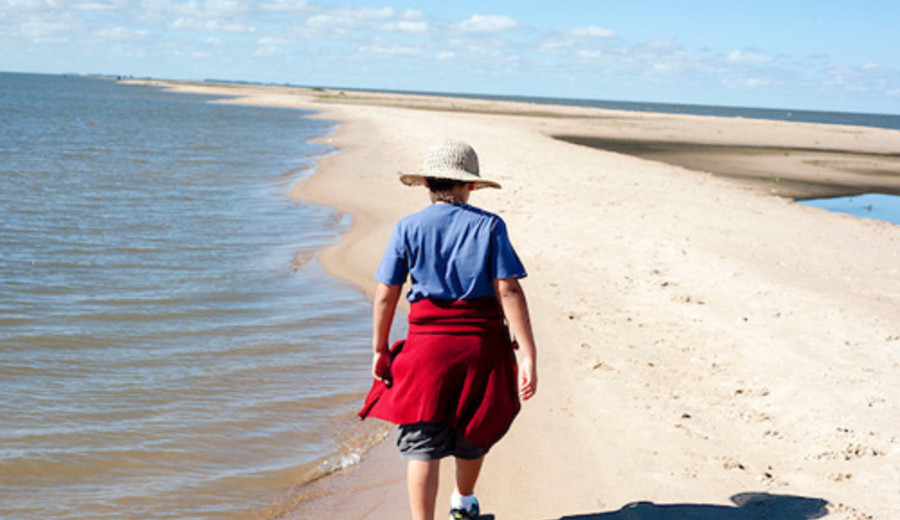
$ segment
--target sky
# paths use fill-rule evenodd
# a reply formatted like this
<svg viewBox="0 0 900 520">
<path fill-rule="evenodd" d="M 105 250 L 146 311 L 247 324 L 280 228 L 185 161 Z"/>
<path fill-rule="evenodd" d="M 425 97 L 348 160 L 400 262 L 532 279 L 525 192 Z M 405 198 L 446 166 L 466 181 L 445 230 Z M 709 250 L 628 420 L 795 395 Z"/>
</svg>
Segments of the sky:
<svg viewBox="0 0 900 520">
<path fill-rule="evenodd" d="M 896 0 L 838 0 L 554 1 L 453 1 L 173 0 L 0 0 L 0 72 L 104 74 L 191 80 L 220 79 L 313 86 L 738 106 L 900 114 L 900 3 Z"/>
</svg>

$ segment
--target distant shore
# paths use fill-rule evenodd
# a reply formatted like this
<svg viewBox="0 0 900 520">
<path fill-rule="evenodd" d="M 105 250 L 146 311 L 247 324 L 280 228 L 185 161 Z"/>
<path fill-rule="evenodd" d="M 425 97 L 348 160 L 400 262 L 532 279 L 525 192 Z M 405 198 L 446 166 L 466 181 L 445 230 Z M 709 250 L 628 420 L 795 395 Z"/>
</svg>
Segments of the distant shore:
<svg viewBox="0 0 900 520">
<path fill-rule="evenodd" d="M 396 219 L 428 204 L 424 192 L 400 186 L 395 173 L 416 170 L 428 145 L 449 136 L 465 139 L 478 151 L 484 173 L 503 182 L 504 190 L 476 192 L 471 203 L 502 215 L 530 274 L 525 283 L 536 327 L 542 387 L 489 458 L 478 491 L 485 512 L 498 518 L 549 519 L 617 512 L 631 504 L 629 517 L 650 519 L 675 506 L 687 515 L 762 506 L 782 520 L 798 520 L 828 513 L 828 518 L 892 520 L 897 505 L 900 410 L 900 226 L 834 214 L 792 203 L 789 199 L 870 189 L 897 190 L 900 130 L 633 112 L 422 96 L 326 92 L 280 87 L 186 85 L 177 90 L 240 96 L 223 102 L 306 108 L 342 124 L 328 141 L 341 151 L 322 160 L 317 173 L 292 189 L 295 197 L 327 204 L 354 215 L 353 224 L 341 242 L 319 256 L 326 269 L 371 293 L 373 272 Z M 406 518 L 403 465 L 386 442 L 365 455 L 360 465 L 300 490 L 308 497 L 289 518 Z M 441 503 L 449 493 L 450 472 L 442 474 Z M 611 144 L 630 146 L 629 155 L 610 151 Z"/>
</svg>

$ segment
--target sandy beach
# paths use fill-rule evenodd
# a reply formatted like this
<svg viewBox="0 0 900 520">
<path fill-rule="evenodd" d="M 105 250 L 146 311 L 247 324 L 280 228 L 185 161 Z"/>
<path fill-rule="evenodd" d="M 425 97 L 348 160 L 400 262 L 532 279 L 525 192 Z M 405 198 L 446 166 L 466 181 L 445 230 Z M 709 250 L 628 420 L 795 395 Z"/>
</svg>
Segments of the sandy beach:
<svg viewBox="0 0 900 520">
<path fill-rule="evenodd" d="M 869 192 L 900 194 L 900 131 L 855 127 L 698 116 L 652 114 L 506 102 L 275 87 L 183 84 L 177 90 L 240 96 L 223 102 L 306 108 L 342 124 L 327 141 L 341 150 L 321 160 L 317 173 L 292 189 L 295 197 L 335 207 L 354 216 L 351 231 L 318 258 L 329 271 L 371 294 L 374 272 L 395 220 L 428 204 L 425 191 L 402 187 L 395 174 L 417 169 L 428 146 L 449 136 L 464 139 L 478 151 L 483 173 L 502 182 L 505 189 L 477 191 L 470 202 L 502 216 L 530 275 L 525 282 L 539 350 L 540 390 L 487 460 L 478 492 L 484 513 L 498 519 L 781 519 L 828 518 L 894 520 L 900 502 L 900 226 L 797 205 L 791 199 Z M 404 464 L 385 441 L 364 455 L 360 464 L 301 489 L 307 498 L 287 518 L 388 519 L 407 518 Z M 450 495 L 451 465 L 445 463 L 439 506 Z"/>
</svg>

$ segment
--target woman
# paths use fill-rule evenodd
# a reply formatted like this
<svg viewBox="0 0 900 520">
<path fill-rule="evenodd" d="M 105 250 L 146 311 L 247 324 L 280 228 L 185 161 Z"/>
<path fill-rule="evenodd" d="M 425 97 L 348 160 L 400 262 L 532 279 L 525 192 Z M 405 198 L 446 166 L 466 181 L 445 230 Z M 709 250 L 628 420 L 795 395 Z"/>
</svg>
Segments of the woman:
<svg viewBox="0 0 900 520">
<path fill-rule="evenodd" d="M 373 385 L 360 416 L 380 418 L 398 424 L 397 446 L 408 461 L 408 485 L 413 520 L 430 520 L 434 517 L 440 459 L 452 455 L 456 462 L 456 488 L 451 498 L 450 519 L 473 519 L 480 515 L 474 489 L 486 452 L 506 433 L 519 409 L 519 399 L 528 400 L 536 391 L 536 351 L 525 296 L 518 279 L 527 275 L 510 242 L 502 218 L 467 204 L 471 192 L 484 187 L 501 188 L 498 183 L 481 177 L 476 152 L 468 145 L 458 141 L 448 141 L 430 149 L 420 173 L 401 175 L 400 181 L 409 186 L 427 185 L 432 205 L 398 222 L 378 270 L 373 316 Z M 401 289 L 408 276 L 411 282 L 408 338 L 388 349 L 388 336 Z M 510 330 L 518 342 L 518 363 L 510 337 Z"/>
</svg>

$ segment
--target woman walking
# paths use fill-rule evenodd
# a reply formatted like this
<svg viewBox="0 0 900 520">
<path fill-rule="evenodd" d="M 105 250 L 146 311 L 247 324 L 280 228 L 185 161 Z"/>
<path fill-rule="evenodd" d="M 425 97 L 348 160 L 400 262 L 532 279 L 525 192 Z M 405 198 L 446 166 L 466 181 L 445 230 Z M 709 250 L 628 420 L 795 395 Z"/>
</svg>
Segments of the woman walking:
<svg viewBox="0 0 900 520">
<path fill-rule="evenodd" d="M 409 186 L 427 185 L 432 205 L 397 222 L 376 275 L 377 284 L 373 314 L 373 374 L 375 381 L 359 416 L 384 419 L 398 425 L 397 444 L 407 464 L 410 509 L 414 520 L 433 520 L 435 510 L 440 460 L 453 455 L 456 465 L 456 487 L 451 497 L 450 520 L 478 518 L 480 506 L 473 493 L 486 453 L 505 434 L 520 408 L 519 399 L 527 400 L 536 393 L 536 351 L 525 296 L 518 279 L 527 275 L 509 240 L 504 222 L 501 217 L 467 204 L 472 190 L 501 187 L 498 183 L 481 177 L 476 153 L 468 144 L 450 140 L 430 149 L 420 173 L 400 175 L 400 181 Z M 401 289 L 408 276 L 411 284 L 408 338 L 388 348 L 388 336 Z M 514 354 L 510 330 L 518 345 L 518 355 Z"/>
</svg>

